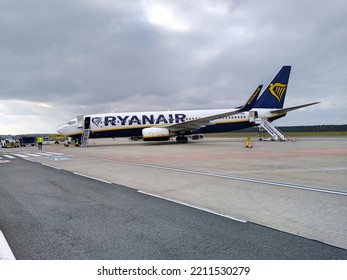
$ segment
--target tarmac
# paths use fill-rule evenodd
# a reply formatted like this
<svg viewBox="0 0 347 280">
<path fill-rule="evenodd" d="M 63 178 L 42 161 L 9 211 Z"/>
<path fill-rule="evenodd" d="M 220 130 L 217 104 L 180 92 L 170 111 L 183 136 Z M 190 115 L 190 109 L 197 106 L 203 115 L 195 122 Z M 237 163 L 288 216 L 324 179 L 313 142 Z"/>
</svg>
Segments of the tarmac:
<svg viewBox="0 0 347 280">
<path fill-rule="evenodd" d="M 5 160 L 4 153 L 26 155 L 28 159 L 61 170 L 67 170 L 83 176 L 132 188 L 149 195 L 218 214 L 236 220 L 253 223 L 321 242 L 341 248 L 347 249 L 347 138 L 300 138 L 293 142 L 262 142 L 252 139 L 253 148 L 245 148 L 245 140 L 241 138 L 218 138 L 210 137 L 195 141 L 191 141 L 187 144 L 179 144 L 175 142 L 137 142 L 126 139 L 89 139 L 89 147 L 65 147 L 61 145 L 44 146 L 42 153 L 51 152 L 51 156 L 41 157 L 32 155 L 37 152 L 37 147 L 29 147 L 11 151 L 2 149 L 0 156 Z"/>
</svg>

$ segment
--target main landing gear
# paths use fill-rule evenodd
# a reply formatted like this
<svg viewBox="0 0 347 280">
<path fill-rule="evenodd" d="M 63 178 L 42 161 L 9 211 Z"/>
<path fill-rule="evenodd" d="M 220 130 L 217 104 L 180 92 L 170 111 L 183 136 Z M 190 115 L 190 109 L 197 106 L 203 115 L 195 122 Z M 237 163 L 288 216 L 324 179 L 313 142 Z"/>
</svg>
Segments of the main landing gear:
<svg viewBox="0 0 347 280">
<path fill-rule="evenodd" d="M 188 137 L 187 137 L 183 134 L 176 136 L 176 141 L 179 143 L 187 143 L 188 141 Z M 195 134 L 188 136 L 193 140 L 198 140 L 203 138 L 205 137 L 201 134 Z"/>
<path fill-rule="evenodd" d="M 176 137 L 176 141 L 179 143 L 187 143 L 188 142 L 188 138 L 184 136 L 180 135 Z"/>
</svg>

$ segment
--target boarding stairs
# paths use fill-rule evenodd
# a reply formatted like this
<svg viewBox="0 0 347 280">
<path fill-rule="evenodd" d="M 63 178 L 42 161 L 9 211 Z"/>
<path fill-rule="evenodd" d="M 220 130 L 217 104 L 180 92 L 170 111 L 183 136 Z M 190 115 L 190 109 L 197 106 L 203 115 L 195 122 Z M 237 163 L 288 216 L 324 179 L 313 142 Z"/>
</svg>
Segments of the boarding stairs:
<svg viewBox="0 0 347 280">
<path fill-rule="evenodd" d="M 83 132 L 81 142 L 81 146 L 83 147 L 87 147 L 88 145 L 88 141 L 90 133 L 90 129 L 84 129 Z"/>
<path fill-rule="evenodd" d="M 266 131 L 271 135 L 271 140 L 276 141 L 287 141 L 287 140 L 283 134 L 279 129 L 275 127 L 275 125 L 266 118 L 258 118 L 257 120 L 256 118 L 256 123 L 259 123 L 260 127 L 264 129 Z"/>
</svg>

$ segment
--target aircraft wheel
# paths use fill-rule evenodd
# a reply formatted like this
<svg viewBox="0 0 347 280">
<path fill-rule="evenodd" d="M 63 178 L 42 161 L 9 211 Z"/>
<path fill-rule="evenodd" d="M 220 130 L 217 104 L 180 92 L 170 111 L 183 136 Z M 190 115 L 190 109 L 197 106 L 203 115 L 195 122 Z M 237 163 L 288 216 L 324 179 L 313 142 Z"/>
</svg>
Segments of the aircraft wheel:
<svg viewBox="0 0 347 280">
<path fill-rule="evenodd" d="M 176 138 L 176 141 L 179 143 L 187 143 L 188 142 L 188 138 L 184 136 L 180 136 Z"/>
</svg>

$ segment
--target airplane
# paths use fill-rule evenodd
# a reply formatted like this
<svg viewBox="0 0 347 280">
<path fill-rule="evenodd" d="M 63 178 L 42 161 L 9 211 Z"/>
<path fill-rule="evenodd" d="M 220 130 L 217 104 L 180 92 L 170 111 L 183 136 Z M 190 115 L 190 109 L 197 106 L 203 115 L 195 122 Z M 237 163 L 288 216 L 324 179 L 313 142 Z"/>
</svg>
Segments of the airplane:
<svg viewBox="0 0 347 280">
<path fill-rule="evenodd" d="M 285 108 L 283 108 L 285 98 L 291 69 L 291 66 L 283 66 L 273 79 L 258 98 L 261 91 L 262 85 L 259 85 L 244 105 L 231 109 L 188 110 L 180 111 L 133 112 L 117 113 L 105 113 L 82 116 L 73 119 L 58 128 L 57 133 L 82 141 L 82 139 L 95 138 L 134 137 L 142 138 L 145 141 L 167 141 L 176 136 L 176 141 L 180 143 L 188 143 L 188 135 L 194 140 L 199 139 L 202 134 L 234 131 L 260 125 L 260 120 L 271 121 L 284 117 L 288 112 L 316 104 L 321 102 L 316 102 Z"/>
</svg>

